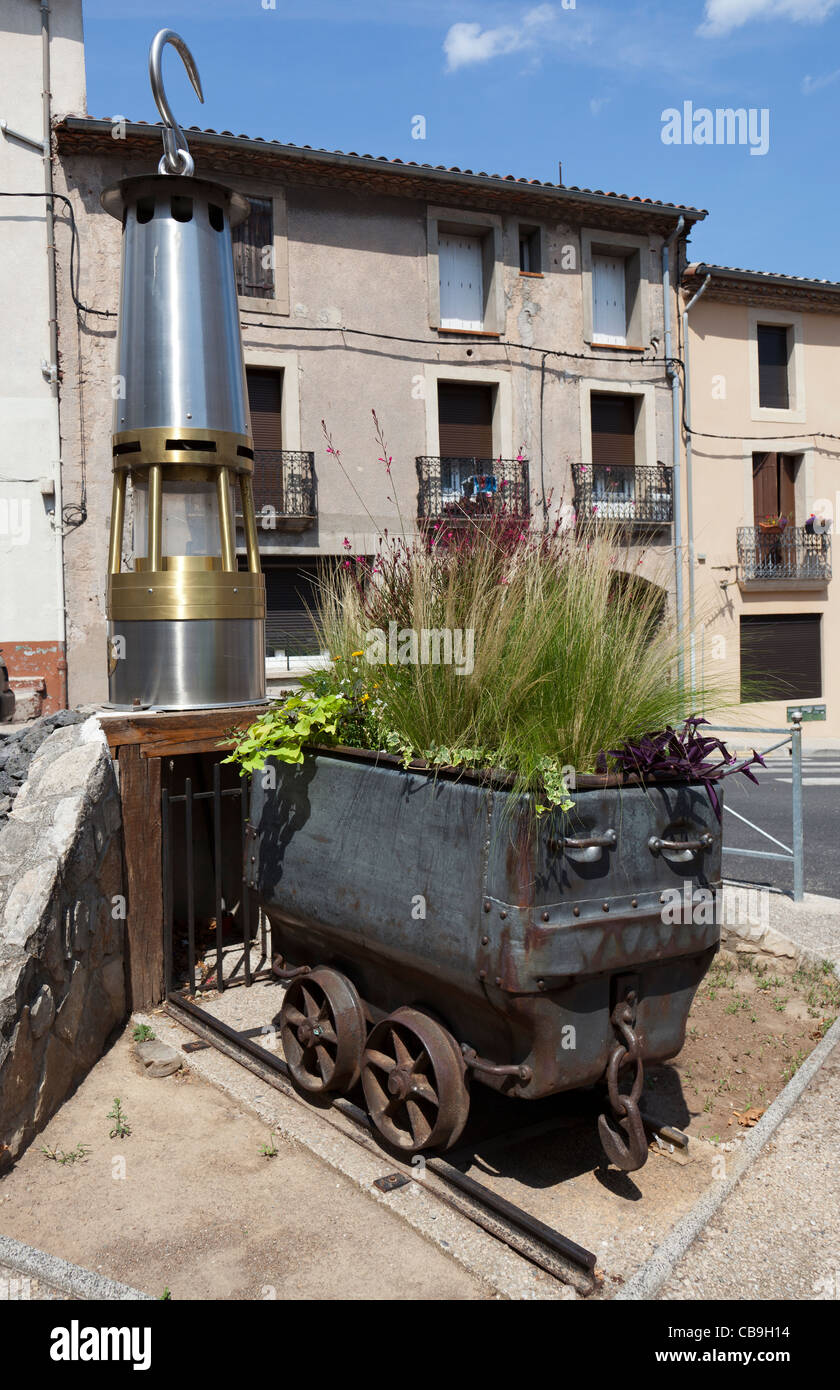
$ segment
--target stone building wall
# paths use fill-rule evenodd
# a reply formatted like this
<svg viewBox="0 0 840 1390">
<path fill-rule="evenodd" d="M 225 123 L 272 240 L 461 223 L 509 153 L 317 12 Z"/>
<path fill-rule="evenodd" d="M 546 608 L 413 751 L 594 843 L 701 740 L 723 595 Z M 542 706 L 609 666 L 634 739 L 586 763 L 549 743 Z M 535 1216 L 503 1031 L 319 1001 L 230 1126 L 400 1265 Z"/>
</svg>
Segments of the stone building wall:
<svg viewBox="0 0 840 1390">
<path fill-rule="evenodd" d="M 103 1052 L 108 1037 L 125 1016 L 123 859 L 120 802 L 114 768 L 99 722 L 93 717 L 52 731 L 33 755 L 25 780 L 0 831 L 0 1169 L 15 1161 Z"/>
</svg>

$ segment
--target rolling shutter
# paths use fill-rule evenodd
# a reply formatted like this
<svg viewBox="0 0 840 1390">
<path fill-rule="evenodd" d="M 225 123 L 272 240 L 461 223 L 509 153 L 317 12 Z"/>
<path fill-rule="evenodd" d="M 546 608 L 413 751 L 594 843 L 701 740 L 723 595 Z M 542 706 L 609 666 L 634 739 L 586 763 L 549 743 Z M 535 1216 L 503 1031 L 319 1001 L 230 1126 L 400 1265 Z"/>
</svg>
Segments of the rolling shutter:
<svg viewBox="0 0 840 1390">
<path fill-rule="evenodd" d="M 759 325 L 757 329 L 757 338 L 759 373 L 759 405 L 763 408 L 789 409 L 789 367 L 790 335 L 787 327 Z"/>
<path fill-rule="evenodd" d="M 281 564 L 272 564 L 263 557 L 263 568 L 266 590 L 266 652 L 269 657 L 281 651 L 287 655 L 311 655 L 320 652 L 320 645 L 310 613 L 317 612 L 317 567 L 315 563 L 296 562 Z"/>
<path fill-rule="evenodd" d="M 258 371 L 250 369 L 246 372 L 252 435 L 255 449 L 253 483 L 255 509 L 258 514 L 267 505 L 273 506 L 279 514 L 283 512 L 282 432 L 281 428 L 283 371 Z"/>
<path fill-rule="evenodd" d="M 790 701 L 820 698 L 822 693 L 820 622 L 820 614 L 788 614 L 784 615 L 742 615 L 740 621 L 741 665 L 741 701 L 785 700 Z"/>
<path fill-rule="evenodd" d="M 625 261 L 621 257 L 595 255 L 592 260 L 593 328 L 593 340 L 609 344 L 625 345 L 627 328 Z"/>
<path fill-rule="evenodd" d="M 489 386 L 441 382 L 438 387 L 440 457 L 493 458 L 492 426 L 493 388 Z"/>
<path fill-rule="evenodd" d="M 439 238 L 438 257 L 439 262 L 441 327 L 479 330 L 483 329 L 484 304 L 481 238 L 470 236 L 441 234 Z"/>
<path fill-rule="evenodd" d="M 592 461 L 594 467 L 635 466 L 635 402 L 633 397 L 592 394 L 591 401 Z"/>
</svg>

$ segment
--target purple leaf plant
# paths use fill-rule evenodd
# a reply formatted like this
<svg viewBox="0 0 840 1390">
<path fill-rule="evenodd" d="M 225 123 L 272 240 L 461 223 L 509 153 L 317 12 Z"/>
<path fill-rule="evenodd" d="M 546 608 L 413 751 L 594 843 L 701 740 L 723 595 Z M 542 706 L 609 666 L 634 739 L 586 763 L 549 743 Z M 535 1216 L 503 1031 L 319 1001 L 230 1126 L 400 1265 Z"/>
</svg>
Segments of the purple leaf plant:
<svg viewBox="0 0 840 1390">
<path fill-rule="evenodd" d="M 618 772 L 625 777 L 635 772 L 643 782 L 652 777 L 670 776 L 679 779 L 700 782 L 704 785 L 718 820 L 722 818 L 721 806 L 714 785 L 725 777 L 741 772 L 757 786 L 757 779 L 750 769 L 755 765 L 766 767 L 763 757 L 754 750 L 750 758 L 740 761 L 728 749 L 720 738 L 699 732 L 699 725 L 708 725 L 709 720 L 693 714 L 687 718 L 681 731 L 668 726 L 664 731 L 647 734 L 636 740 L 626 740 L 620 748 L 599 755 L 597 770 L 607 772 L 606 757 L 612 758 Z M 713 760 L 717 753 L 720 760 Z"/>
</svg>

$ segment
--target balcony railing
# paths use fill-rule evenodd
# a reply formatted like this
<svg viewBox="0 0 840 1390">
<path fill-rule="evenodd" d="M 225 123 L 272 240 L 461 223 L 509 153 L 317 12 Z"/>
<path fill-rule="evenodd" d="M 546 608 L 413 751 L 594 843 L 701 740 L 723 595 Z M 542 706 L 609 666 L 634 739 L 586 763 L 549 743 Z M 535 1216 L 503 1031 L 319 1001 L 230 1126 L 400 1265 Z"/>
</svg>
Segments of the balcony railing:
<svg viewBox="0 0 840 1390">
<path fill-rule="evenodd" d="M 573 470 L 575 511 L 578 521 L 602 521 L 651 528 L 668 525 L 673 519 L 672 467 L 663 465 L 647 466 L 575 464 Z"/>
<path fill-rule="evenodd" d="M 445 521 L 457 524 L 484 517 L 501 516 L 524 518 L 530 514 L 530 496 L 528 459 L 420 456 L 416 460 L 419 484 L 418 518 L 427 521 Z"/>
<path fill-rule="evenodd" d="M 787 526 L 783 529 L 738 528 L 737 537 L 738 561 L 743 581 L 812 580 L 825 581 L 831 578 L 831 547 L 829 534 L 811 532 L 802 527 Z"/>
<path fill-rule="evenodd" d="M 253 484 L 255 513 L 260 534 L 274 530 L 303 530 L 313 525 L 317 517 L 317 499 L 313 452 L 305 451 L 255 450 Z"/>
</svg>

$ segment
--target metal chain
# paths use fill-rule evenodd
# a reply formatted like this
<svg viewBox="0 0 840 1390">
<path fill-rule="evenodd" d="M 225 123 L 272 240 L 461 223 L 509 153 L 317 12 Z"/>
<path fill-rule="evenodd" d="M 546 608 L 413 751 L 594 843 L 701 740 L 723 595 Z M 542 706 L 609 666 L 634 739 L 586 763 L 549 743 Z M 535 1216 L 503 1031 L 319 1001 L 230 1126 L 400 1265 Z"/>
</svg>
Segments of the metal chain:
<svg viewBox="0 0 840 1390">
<path fill-rule="evenodd" d="M 640 1042 L 634 1029 L 636 996 L 634 991 L 629 991 L 626 997 L 617 1004 L 611 1016 L 611 1023 L 624 1040 L 615 1044 L 610 1054 L 606 1074 L 609 1102 L 616 1124 L 612 1125 L 605 1114 L 599 1115 L 598 1128 L 602 1145 L 610 1161 L 623 1170 L 629 1172 L 641 1168 L 647 1160 L 648 1144 L 638 1104 L 644 1084 L 644 1073 Z M 618 1089 L 621 1069 L 635 1062 L 635 1074 L 630 1092 L 625 1094 Z"/>
</svg>

